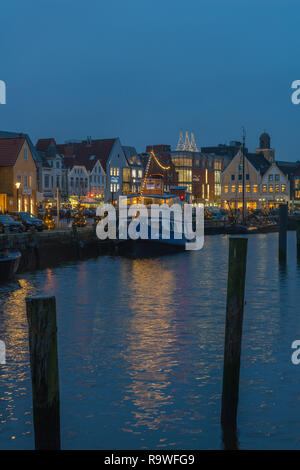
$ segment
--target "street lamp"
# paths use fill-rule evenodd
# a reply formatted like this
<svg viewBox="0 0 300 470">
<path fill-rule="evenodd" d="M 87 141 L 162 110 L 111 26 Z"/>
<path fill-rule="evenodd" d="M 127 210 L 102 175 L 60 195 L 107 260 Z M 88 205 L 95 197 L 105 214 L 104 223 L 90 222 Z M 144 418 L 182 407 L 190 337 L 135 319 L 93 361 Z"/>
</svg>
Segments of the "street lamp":
<svg viewBox="0 0 300 470">
<path fill-rule="evenodd" d="M 19 210 L 19 189 L 21 185 L 21 183 L 20 182 L 16 182 L 15 184 L 17 191 L 17 213 Z"/>
</svg>

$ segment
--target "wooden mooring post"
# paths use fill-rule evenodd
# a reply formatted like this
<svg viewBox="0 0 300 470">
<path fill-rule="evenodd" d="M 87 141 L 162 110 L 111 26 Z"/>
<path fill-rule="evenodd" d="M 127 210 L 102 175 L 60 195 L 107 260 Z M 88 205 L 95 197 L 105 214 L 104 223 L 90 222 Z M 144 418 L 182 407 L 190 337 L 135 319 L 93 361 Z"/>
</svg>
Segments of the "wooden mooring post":
<svg viewBox="0 0 300 470">
<path fill-rule="evenodd" d="M 279 261 L 282 265 L 286 263 L 287 253 L 287 230 L 288 212 L 288 208 L 287 204 L 280 204 L 279 209 Z"/>
<path fill-rule="evenodd" d="M 227 295 L 226 318 L 224 355 L 222 400 L 221 421 L 223 433 L 223 440 L 225 449 L 233 449 L 237 448 L 237 415 L 239 388 L 240 362 L 243 318 L 244 298 L 246 270 L 247 250 L 247 238 L 230 238 L 229 243 L 229 261 L 228 272 Z"/>
<path fill-rule="evenodd" d="M 33 412 L 35 439 L 35 446 L 36 450 L 60 450 L 60 423 L 59 384 L 58 367 L 57 344 L 56 307 L 56 301 L 54 296 L 50 297 L 45 296 L 43 297 L 32 297 L 26 299 L 27 316 L 29 328 L 29 340 L 33 404 Z"/>
</svg>

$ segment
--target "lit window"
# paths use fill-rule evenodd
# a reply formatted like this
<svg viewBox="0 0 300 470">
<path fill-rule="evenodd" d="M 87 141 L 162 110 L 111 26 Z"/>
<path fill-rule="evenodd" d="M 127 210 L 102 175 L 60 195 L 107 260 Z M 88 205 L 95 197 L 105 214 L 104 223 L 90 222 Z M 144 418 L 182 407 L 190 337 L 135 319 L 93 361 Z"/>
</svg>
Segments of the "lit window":
<svg viewBox="0 0 300 470">
<path fill-rule="evenodd" d="M 283 184 L 281 186 L 281 191 L 283 194 L 286 190 L 286 186 L 287 185 Z"/>
<path fill-rule="evenodd" d="M 132 177 L 135 178 L 136 178 L 136 171 L 134 168 L 132 171 Z"/>
<path fill-rule="evenodd" d="M 280 186 L 281 185 L 277 184 L 275 186 L 275 192 L 279 192 L 280 188 Z"/>
<path fill-rule="evenodd" d="M 246 192 L 249 193 L 250 191 L 250 184 L 247 184 L 246 187 Z"/>
<path fill-rule="evenodd" d="M 267 185 L 265 184 L 264 183 L 262 187 L 263 191 L 263 192 L 267 192 Z"/>
<path fill-rule="evenodd" d="M 231 190 L 232 193 L 235 193 L 235 185 L 232 185 Z M 234 175 L 233 174 L 233 176 L 234 176 Z"/>
<path fill-rule="evenodd" d="M 254 184 L 253 187 L 253 192 L 256 193 L 257 193 L 258 189 L 258 185 L 256 184 Z"/>
<path fill-rule="evenodd" d="M 243 187 L 242 185 L 239 185 L 239 193 L 242 193 Z"/>
<path fill-rule="evenodd" d="M 273 185 L 274 184 L 269 184 L 269 191 L 270 193 L 273 192 L 273 188 L 274 190 Z M 270 176 L 272 176 L 271 174 Z"/>
<path fill-rule="evenodd" d="M 228 185 L 225 185 L 224 188 L 224 192 L 227 193 L 228 193 Z"/>
</svg>

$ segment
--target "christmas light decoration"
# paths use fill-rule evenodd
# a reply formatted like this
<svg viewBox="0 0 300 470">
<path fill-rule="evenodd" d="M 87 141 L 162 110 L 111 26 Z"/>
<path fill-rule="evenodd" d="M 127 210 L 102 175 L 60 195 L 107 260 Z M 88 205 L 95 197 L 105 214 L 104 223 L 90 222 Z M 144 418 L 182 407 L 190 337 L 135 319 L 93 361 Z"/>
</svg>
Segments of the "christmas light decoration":
<svg viewBox="0 0 300 470">
<path fill-rule="evenodd" d="M 147 167 L 146 166 L 145 176 L 142 182 L 141 189 L 141 201 L 143 204 L 143 194 L 145 187 L 146 179 L 147 181 L 150 165 L 152 158 L 153 158 L 160 168 L 166 171 L 167 170 L 168 170 L 172 167 L 168 166 L 165 166 L 161 164 L 153 151 L 151 151 L 150 156 L 148 160 Z"/>
<path fill-rule="evenodd" d="M 53 216 L 52 217 L 51 209 L 50 207 L 46 207 L 44 217 L 43 216 L 43 221 L 47 229 L 50 230 L 55 228 L 55 220 Z"/>
<path fill-rule="evenodd" d="M 84 208 L 80 202 L 79 202 L 76 207 L 77 211 L 74 216 L 73 222 L 73 226 L 74 225 L 78 227 L 85 227 L 87 223 L 86 218 L 86 217 L 84 214 Z"/>
<path fill-rule="evenodd" d="M 179 151 L 183 151 L 198 152 L 198 149 L 195 140 L 194 133 L 191 133 L 191 138 L 189 138 L 189 135 L 187 130 L 185 134 L 185 140 L 183 137 L 183 133 L 181 130 L 176 150 Z"/>
</svg>

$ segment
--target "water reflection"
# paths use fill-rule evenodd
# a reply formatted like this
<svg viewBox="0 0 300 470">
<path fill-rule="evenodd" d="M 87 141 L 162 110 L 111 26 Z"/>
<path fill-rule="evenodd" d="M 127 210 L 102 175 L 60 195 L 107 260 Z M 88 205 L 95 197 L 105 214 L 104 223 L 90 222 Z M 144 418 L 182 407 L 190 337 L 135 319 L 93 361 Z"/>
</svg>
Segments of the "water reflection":
<svg viewBox="0 0 300 470">
<path fill-rule="evenodd" d="M 0 338 L 7 342 L 8 364 L 0 369 L 0 448 L 32 448 L 31 390 L 25 305 L 25 297 L 39 293 L 55 295 L 57 300 L 62 417 L 62 440 L 64 448 L 223 448 L 220 417 L 228 253 L 228 236 L 206 237 L 203 251 L 158 259 L 135 260 L 113 257 L 103 257 L 21 276 L 20 283 L 0 288 Z M 238 440 L 241 448 L 299 448 L 300 437 L 298 419 L 300 412 L 299 388 L 300 380 L 297 368 L 290 361 L 290 344 L 300 334 L 300 318 L 297 313 L 300 284 L 300 270 L 297 264 L 294 234 L 288 233 L 288 267 L 283 272 L 278 263 L 278 234 L 249 236 L 242 351 L 240 393 L 238 416 Z"/>
<path fill-rule="evenodd" d="M 0 367 L 0 435 L 8 432 L 9 439 L 16 442 L 16 447 L 21 446 L 18 441 L 32 434 L 31 399 L 31 392 L 30 373 L 28 365 L 27 328 L 25 309 L 25 298 L 35 293 L 34 285 L 29 281 L 25 279 L 20 279 L 18 284 L 7 286 L 3 286 L 0 290 L 1 307 L 0 318 L 0 338 L 4 340 L 6 344 L 6 365 Z"/>
<path fill-rule="evenodd" d="M 130 378 L 130 382 L 126 389 L 124 400 L 132 400 L 135 406 L 134 415 L 134 427 L 145 426 L 150 429 L 157 429 L 166 416 L 159 410 L 171 403 L 174 398 L 168 389 L 170 382 L 170 375 L 179 362 L 175 354 L 177 337 L 176 328 L 173 321 L 175 312 L 173 307 L 175 285 L 173 273 L 161 265 L 159 261 L 152 260 L 148 261 L 134 260 L 132 268 L 132 275 L 130 289 L 132 293 L 130 308 L 132 313 L 128 327 L 127 338 L 128 344 L 123 358 L 127 361 Z"/>
</svg>

